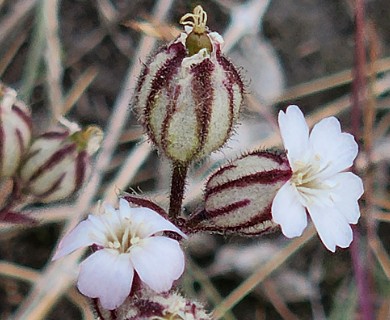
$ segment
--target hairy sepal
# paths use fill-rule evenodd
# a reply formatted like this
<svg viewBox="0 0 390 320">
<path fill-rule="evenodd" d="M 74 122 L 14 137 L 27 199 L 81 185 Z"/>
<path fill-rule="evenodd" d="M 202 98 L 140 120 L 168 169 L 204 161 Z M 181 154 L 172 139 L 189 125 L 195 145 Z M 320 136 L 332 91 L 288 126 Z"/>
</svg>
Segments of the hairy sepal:
<svg viewBox="0 0 390 320">
<path fill-rule="evenodd" d="M 253 235 L 258 235 L 278 227 L 272 220 L 271 211 L 272 202 L 278 190 L 291 178 L 292 172 L 285 153 L 269 151 L 255 151 L 244 155 L 218 169 L 209 179 L 206 185 L 204 197 L 204 208 L 190 216 L 188 224 L 194 232 L 205 231 L 228 234 L 235 234 L 248 236 Z"/>
</svg>

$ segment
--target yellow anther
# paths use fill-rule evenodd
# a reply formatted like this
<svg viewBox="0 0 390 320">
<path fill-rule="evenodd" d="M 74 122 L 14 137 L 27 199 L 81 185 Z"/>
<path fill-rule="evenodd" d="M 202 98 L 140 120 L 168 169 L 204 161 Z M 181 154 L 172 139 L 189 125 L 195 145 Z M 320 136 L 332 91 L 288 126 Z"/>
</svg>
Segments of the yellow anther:
<svg viewBox="0 0 390 320">
<path fill-rule="evenodd" d="M 133 237 L 132 237 L 130 241 L 131 245 L 133 245 L 137 244 L 140 240 L 140 238 L 136 236 L 135 236 Z"/>
<path fill-rule="evenodd" d="M 115 241 L 111 241 L 108 243 L 108 247 L 114 249 L 118 249 L 120 248 L 120 244 L 116 239 Z"/>
</svg>

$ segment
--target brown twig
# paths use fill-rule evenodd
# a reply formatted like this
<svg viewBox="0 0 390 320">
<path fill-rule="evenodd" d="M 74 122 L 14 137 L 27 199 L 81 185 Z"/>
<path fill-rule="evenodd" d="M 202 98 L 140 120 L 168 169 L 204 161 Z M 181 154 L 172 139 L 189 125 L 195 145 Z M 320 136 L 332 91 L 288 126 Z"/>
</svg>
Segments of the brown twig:
<svg viewBox="0 0 390 320">
<path fill-rule="evenodd" d="M 355 62 L 353 88 L 351 117 L 352 131 L 356 139 L 359 141 L 361 137 L 361 131 L 362 111 L 367 98 L 367 90 L 365 77 L 366 73 L 366 66 L 365 43 L 364 35 L 365 27 L 365 7 L 364 0 L 355 0 Z M 357 284 L 360 309 L 363 319 L 368 320 L 373 319 L 374 316 L 371 298 L 371 291 L 369 286 L 368 271 L 363 264 L 362 261 L 367 259 L 367 252 L 364 253 L 360 252 L 360 243 L 362 240 L 358 229 L 354 227 L 354 240 L 351 245 L 351 254 L 355 276 Z M 365 257 L 363 258 L 362 253 Z"/>
</svg>

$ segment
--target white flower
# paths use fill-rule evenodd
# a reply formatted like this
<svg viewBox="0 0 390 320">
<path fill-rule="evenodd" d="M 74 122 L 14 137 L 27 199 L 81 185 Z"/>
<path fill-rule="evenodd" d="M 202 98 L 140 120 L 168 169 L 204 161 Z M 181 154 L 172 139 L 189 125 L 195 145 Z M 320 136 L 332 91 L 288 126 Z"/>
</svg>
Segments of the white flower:
<svg viewBox="0 0 390 320">
<path fill-rule="evenodd" d="M 109 310 L 114 309 L 121 305 L 130 293 L 135 272 L 143 282 L 156 292 L 164 292 L 169 290 L 172 286 L 173 281 L 178 279 L 184 271 L 184 255 L 179 245 L 178 241 L 156 234 L 163 231 L 172 231 L 186 237 L 179 229 L 152 210 L 147 208 L 131 208 L 126 200 L 120 199 L 118 211 L 108 205 L 102 215 L 89 215 L 87 220 L 83 221 L 61 241 L 53 259 L 58 259 L 82 247 L 94 245 L 98 250 L 81 263 L 77 286 L 81 293 L 91 298 L 99 298 L 103 307 Z"/>
<path fill-rule="evenodd" d="M 283 234 L 288 237 L 300 236 L 307 224 L 307 210 L 323 243 L 330 251 L 334 252 L 337 246 L 344 248 L 349 246 L 353 237 L 352 230 L 349 224 L 356 224 L 360 215 L 358 200 L 363 193 L 363 185 L 361 179 L 352 173 L 343 171 L 351 166 L 358 152 L 358 147 L 352 135 L 341 132 L 339 121 L 334 117 L 325 118 L 314 126 L 309 137 L 309 130 L 302 113 L 297 106 L 289 106 L 285 113 L 281 111 L 278 119 L 282 137 L 292 171 L 292 177 L 278 192 L 272 204 L 272 219 L 281 226 Z"/>
</svg>

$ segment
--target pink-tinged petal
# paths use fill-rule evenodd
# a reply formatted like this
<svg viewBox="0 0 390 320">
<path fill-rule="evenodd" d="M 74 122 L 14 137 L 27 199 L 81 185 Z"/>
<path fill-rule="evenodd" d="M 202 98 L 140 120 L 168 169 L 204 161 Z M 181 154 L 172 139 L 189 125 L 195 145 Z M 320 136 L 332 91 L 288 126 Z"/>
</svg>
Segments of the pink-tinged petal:
<svg viewBox="0 0 390 320">
<path fill-rule="evenodd" d="M 68 234 L 63 238 L 59 244 L 54 256 L 53 256 L 52 260 L 56 260 L 66 255 L 67 255 L 76 250 L 83 247 L 89 246 L 95 243 L 94 237 L 92 237 L 94 229 L 93 226 L 89 220 L 86 220 L 81 222 Z"/>
<path fill-rule="evenodd" d="M 298 159 L 302 160 L 304 156 L 308 149 L 309 130 L 307 124 L 301 111 L 297 106 L 291 104 L 286 110 L 286 114 L 282 111 L 279 112 L 278 120 L 281 133 L 285 149 L 289 152 L 287 154 L 292 166 L 294 161 Z"/>
<path fill-rule="evenodd" d="M 132 247 L 130 251 L 131 260 L 137 273 L 142 281 L 148 285 L 153 290 L 157 292 L 164 292 L 169 290 L 172 286 L 173 281 L 178 279 L 182 274 L 184 270 L 185 261 L 183 253 L 178 242 L 172 239 L 165 237 L 156 236 L 142 240 L 139 244 Z"/>
<path fill-rule="evenodd" d="M 174 225 L 154 211 L 148 208 L 132 208 L 132 215 L 131 219 L 138 236 L 145 238 L 162 231 L 172 231 L 177 233 L 184 238 L 188 237 Z"/>
<path fill-rule="evenodd" d="M 318 233 L 320 238 L 328 250 L 335 252 L 336 246 L 344 248 L 348 247 L 352 241 L 353 237 L 352 230 L 346 219 L 335 207 L 321 206 L 314 204 L 308 208 L 309 213 L 313 222 Z"/>
<path fill-rule="evenodd" d="M 341 214 L 342 213 L 349 223 L 356 224 L 360 216 L 360 212 L 358 203 L 358 199 L 361 197 L 364 192 L 363 183 L 361 179 L 353 173 L 349 172 L 345 172 L 334 175 L 331 180 L 335 185 L 332 191 L 332 197 L 335 206 Z"/>
<path fill-rule="evenodd" d="M 290 182 L 286 182 L 277 193 L 273 201 L 271 210 L 273 219 L 276 223 L 280 225 L 283 233 L 286 237 L 290 238 L 300 236 L 307 225 L 307 218 L 306 211 L 303 205 L 300 203 L 298 194 Z"/>
<path fill-rule="evenodd" d="M 128 296 L 131 289 L 134 273 L 133 267 L 128 254 L 120 254 L 115 250 L 107 249 L 103 249 L 97 251 L 81 263 L 79 276 L 77 286 L 81 293 L 91 298 L 99 298 L 100 302 L 105 309 L 112 310 L 121 305 Z"/>
<path fill-rule="evenodd" d="M 320 159 L 321 166 L 322 168 L 327 167 L 324 171 L 324 177 L 328 177 L 334 174 L 342 171 L 352 166 L 353 162 L 357 155 L 358 151 L 358 146 L 353 136 L 347 133 L 342 133 L 341 130 L 339 121 L 334 117 L 330 117 L 322 120 L 314 126 L 310 136 L 310 144 L 314 154 L 316 156 Z"/>
</svg>

